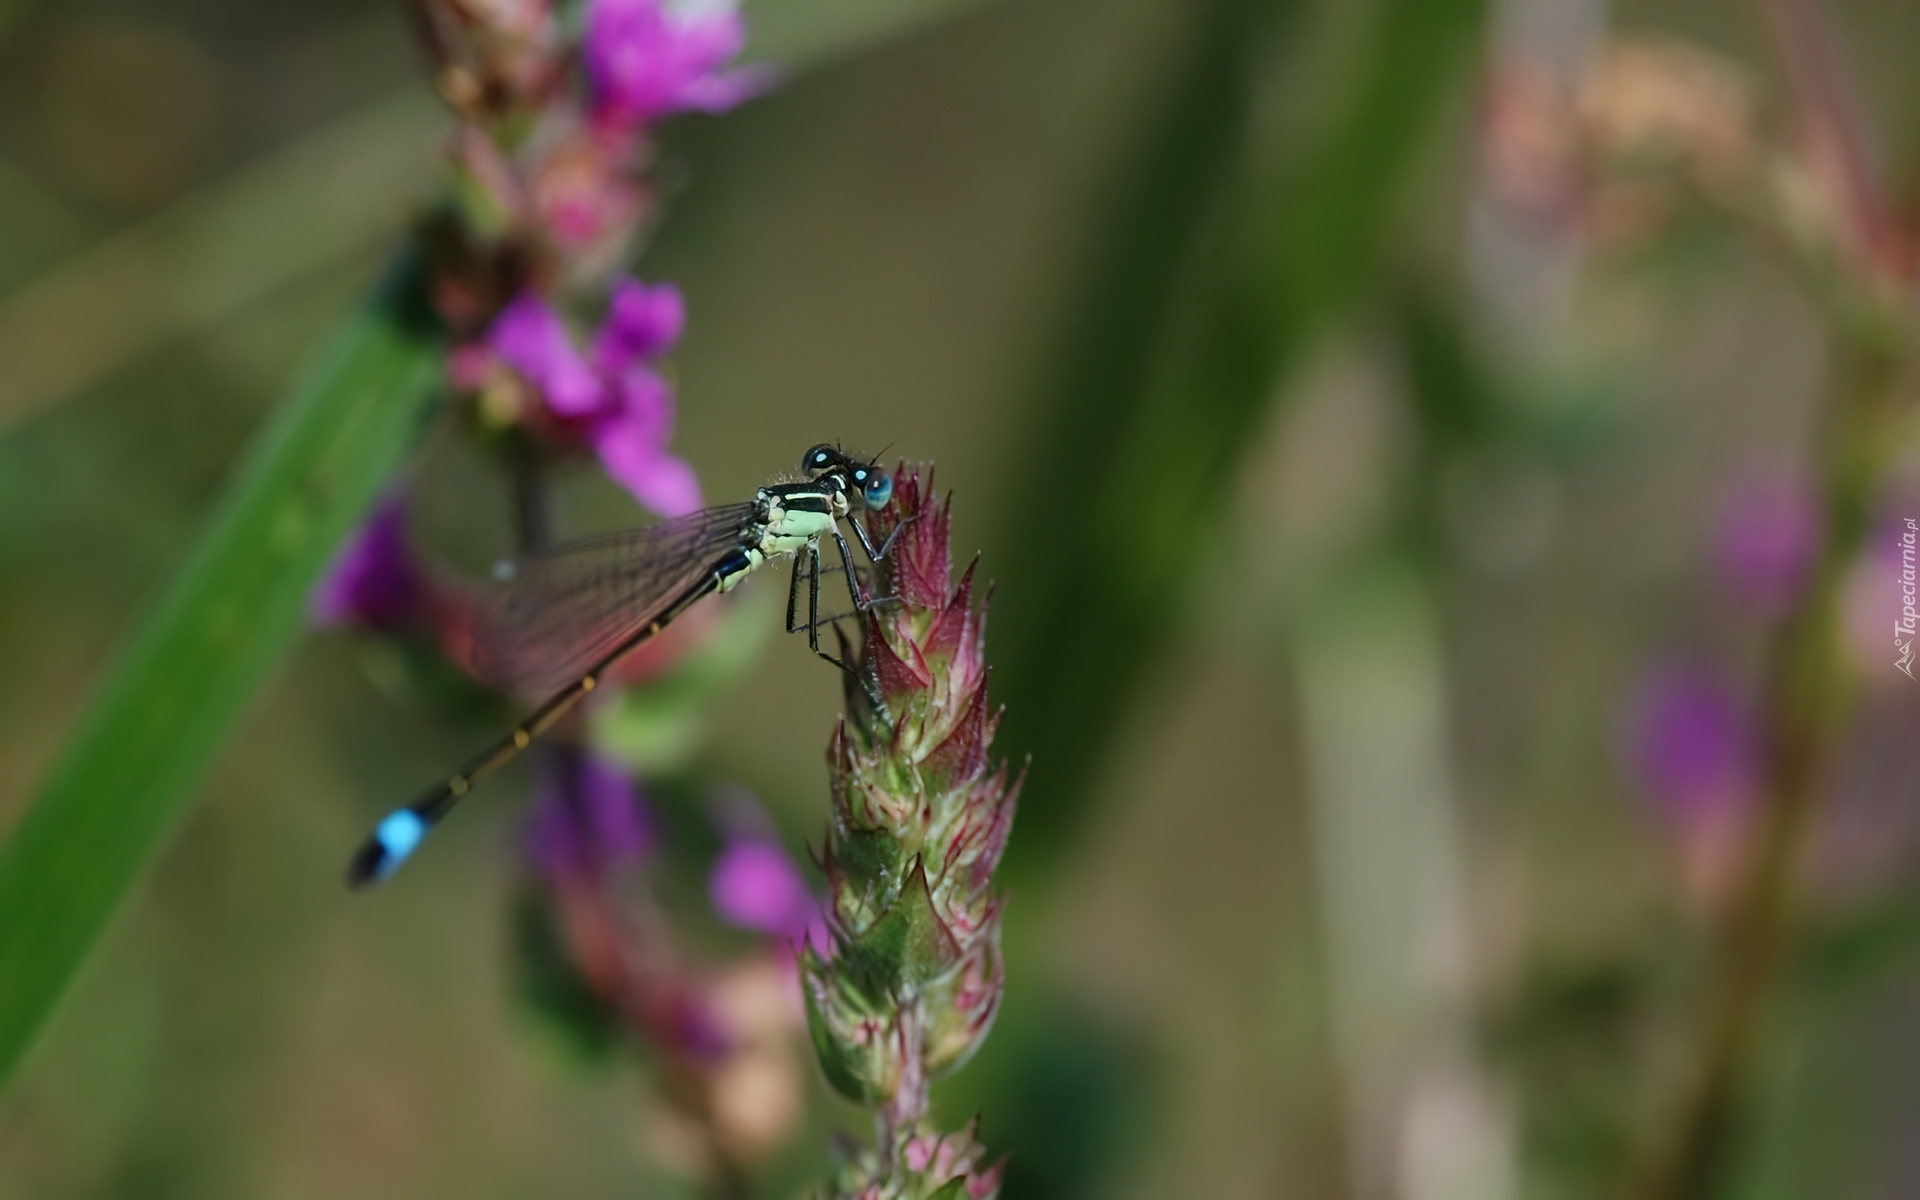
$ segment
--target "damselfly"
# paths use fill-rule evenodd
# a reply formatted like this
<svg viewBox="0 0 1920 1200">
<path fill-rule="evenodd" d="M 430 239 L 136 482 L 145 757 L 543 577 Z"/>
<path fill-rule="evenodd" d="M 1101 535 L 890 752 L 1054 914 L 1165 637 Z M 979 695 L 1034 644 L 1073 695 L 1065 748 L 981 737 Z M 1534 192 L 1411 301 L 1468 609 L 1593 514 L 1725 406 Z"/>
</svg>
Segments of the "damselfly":
<svg viewBox="0 0 1920 1200">
<path fill-rule="evenodd" d="M 877 548 L 853 513 L 856 505 L 878 511 L 891 499 L 892 479 L 886 471 L 825 444 L 810 449 L 801 461 L 802 480 L 761 487 L 752 502 L 706 509 L 640 529 L 572 543 L 502 566 L 484 601 L 472 666 L 486 680 L 518 692 L 560 689 L 513 729 L 424 796 L 384 818 L 350 862 L 349 885 L 360 886 L 387 878 L 480 779 L 516 757 L 600 685 L 607 671 L 703 597 L 731 590 L 762 565 L 786 556 L 794 559 L 787 609 L 787 632 L 807 631 L 811 650 L 839 666 L 846 666 L 819 647 L 820 540 L 829 535 L 837 545 L 855 610 L 864 613 L 877 601 L 861 589 L 841 521 L 852 529 L 869 563 L 884 559 L 892 540 Z M 802 573 L 808 581 L 806 624 L 795 622 Z"/>
</svg>

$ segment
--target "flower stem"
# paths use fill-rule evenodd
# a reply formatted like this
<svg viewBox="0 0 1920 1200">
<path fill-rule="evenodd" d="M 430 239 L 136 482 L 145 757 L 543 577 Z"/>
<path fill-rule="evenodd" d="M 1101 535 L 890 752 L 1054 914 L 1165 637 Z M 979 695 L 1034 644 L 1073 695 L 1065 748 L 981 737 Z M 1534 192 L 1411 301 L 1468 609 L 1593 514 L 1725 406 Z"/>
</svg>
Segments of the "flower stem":
<svg viewBox="0 0 1920 1200">
<path fill-rule="evenodd" d="M 882 1156 L 886 1157 L 894 1144 L 895 1135 L 910 1128 L 926 1114 L 929 1106 L 929 1081 L 925 1068 L 920 1021 L 912 1000 L 898 1000 L 899 1076 L 896 1092 L 878 1109 L 876 1116 Z"/>
<path fill-rule="evenodd" d="M 1865 542 L 1872 502 L 1894 441 L 1890 427 L 1900 414 L 1902 357 L 1895 343 L 1866 328 L 1842 331 L 1839 369 L 1822 455 L 1825 541 L 1808 591 L 1777 632 L 1769 651 L 1762 706 L 1767 788 L 1746 863 L 1719 932 L 1717 955 L 1697 1019 L 1696 1056 L 1667 1144 L 1641 1173 L 1635 1193 L 1649 1200 L 1697 1200 L 1719 1194 L 1728 1181 L 1755 1058 L 1773 992 L 1792 946 L 1799 907 L 1799 873 L 1828 761 L 1848 708 L 1848 681 L 1840 659 L 1838 597 L 1843 573 Z"/>
<path fill-rule="evenodd" d="M 518 552 L 524 555 L 541 552 L 554 543 L 553 499 L 546 459 L 539 448 L 526 438 L 513 438 L 506 453 Z"/>
</svg>

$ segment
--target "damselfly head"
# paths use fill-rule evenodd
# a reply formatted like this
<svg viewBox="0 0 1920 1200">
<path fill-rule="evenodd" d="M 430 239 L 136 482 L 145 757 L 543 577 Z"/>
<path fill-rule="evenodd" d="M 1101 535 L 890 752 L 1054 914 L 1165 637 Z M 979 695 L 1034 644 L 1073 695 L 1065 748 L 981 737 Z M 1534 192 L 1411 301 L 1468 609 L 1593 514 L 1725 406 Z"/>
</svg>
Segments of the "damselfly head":
<svg viewBox="0 0 1920 1200">
<path fill-rule="evenodd" d="M 890 474 L 876 464 L 857 460 L 831 444 L 820 444 L 808 450 L 801 460 L 801 469 L 810 479 L 821 479 L 836 473 L 845 481 L 845 490 L 857 494 L 870 510 L 880 510 L 889 503 L 892 493 L 892 479 Z"/>
</svg>

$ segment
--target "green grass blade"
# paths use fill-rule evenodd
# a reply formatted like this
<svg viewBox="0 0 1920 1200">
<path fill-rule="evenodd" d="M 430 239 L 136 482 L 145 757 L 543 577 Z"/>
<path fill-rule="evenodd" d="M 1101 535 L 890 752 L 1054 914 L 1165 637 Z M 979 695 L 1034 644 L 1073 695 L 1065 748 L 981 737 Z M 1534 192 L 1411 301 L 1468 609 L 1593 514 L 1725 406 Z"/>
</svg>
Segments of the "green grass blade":
<svg viewBox="0 0 1920 1200">
<path fill-rule="evenodd" d="M 0 854 L 0 1082 L 9 1077 L 144 867 L 186 807 L 203 772 L 257 688 L 302 626 L 306 596 L 335 549 L 411 446 L 437 389 L 439 348 L 415 267 L 400 268 L 377 299 L 340 331 L 254 441 L 233 487 L 152 616 L 111 671 Z"/>
<path fill-rule="evenodd" d="M 1482 16 L 1482 0 L 1386 0 L 1369 32 L 1354 90 L 1273 179 L 1264 177 L 1263 154 L 1244 143 L 1263 46 L 1292 27 L 1244 0 L 1217 0 L 1157 140 L 1145 144 L 1128 188 L 1142 198 L 1115 207 L 1080 299 L 1084 314 L 1063 340 L 1029 470 L 1020 472 L 1003 578 L 1021 580 L 996 603 L 999 694 L 1007 705 L 1002 744 L 1036 755 L 1018 836 L 1009 847 L 1008 875 L 1024 882 L 1066 843 L 1090 799 L 1098 770 L 1146 670 L 1177 627 L 1195 565 L 1273 395 L 1325 325 L 1358 302 L 1375 279 L 1420 152 L 1464 80 Z M 1093 521 L 1060 521 L 1072 512 L 1101 514 Z"/>
</svg>

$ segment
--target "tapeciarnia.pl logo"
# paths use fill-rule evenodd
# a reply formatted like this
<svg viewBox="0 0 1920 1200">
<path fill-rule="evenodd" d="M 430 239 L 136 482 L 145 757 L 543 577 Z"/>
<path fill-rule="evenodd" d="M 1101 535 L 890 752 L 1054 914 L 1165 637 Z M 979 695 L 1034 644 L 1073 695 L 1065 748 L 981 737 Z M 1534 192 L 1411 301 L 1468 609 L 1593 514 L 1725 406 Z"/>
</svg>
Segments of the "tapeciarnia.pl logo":
<svg viewBox="0 0 1920 1200">
<path fill-rule="evenodd" d="M 1920 619 L 1916 612 L 1916 546 L 1917 524 L 1915 518 L 1907 518 L 1901 540 L 1901 569 L 1899 577 L 1902 595 L 1902 613 L 1895 623 L 1895 638 L 1898 655 L 1895 666 L 1910 678 L 1914 678 L 1916 626 Z"/>
</svg>

